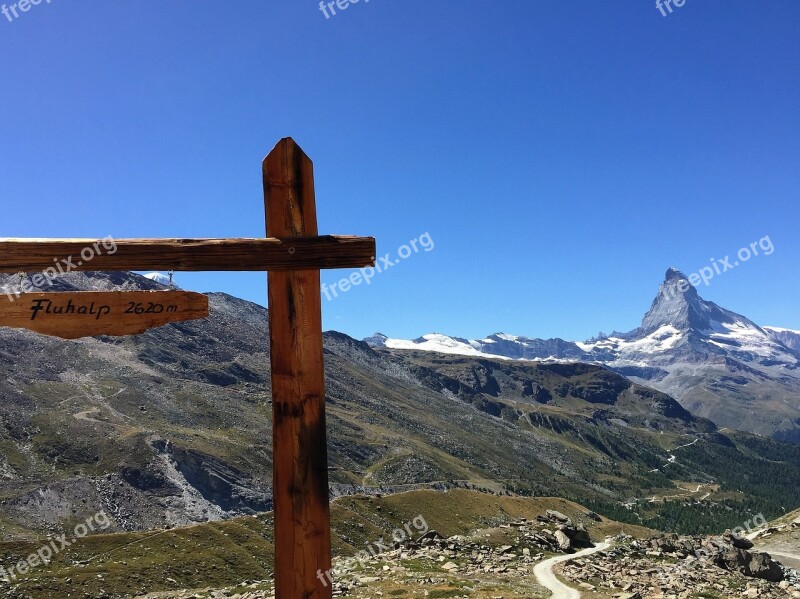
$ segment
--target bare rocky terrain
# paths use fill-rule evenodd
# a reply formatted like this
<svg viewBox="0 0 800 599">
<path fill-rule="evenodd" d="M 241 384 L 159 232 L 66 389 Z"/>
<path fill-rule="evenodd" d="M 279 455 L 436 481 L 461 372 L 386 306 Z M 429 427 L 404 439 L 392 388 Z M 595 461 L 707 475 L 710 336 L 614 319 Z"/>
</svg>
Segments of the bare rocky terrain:
<svg viewBox="0 0 800 599">
<path fill-rule="evenodd" d="M 445 539 L 434 530 L 375 556 L 339 559 L 335 562 L 334 595 L 360 598 L 390 596 L 510 598 L 550 596 L 537 565 L 556 561 L 555 572 L 577 596 L 609 599 L 687 599 L 691 597 L 780 599 L 800 597 L 800 573 L 773 560 L 769 555 L 755 551 L 747 540 L 730 534 L 704 537 L 653 536 L 638 539 L 624 534 L 606 538 L 609 548 L 573 558 L 547 560 L 547 556 L 593 545 L 584 525 L 553 509 L 531 521 L 523 519 L 511 520 L 497 528 L 480 529 L 469 535 L 456 535 Z M 222 589 L 188 590 L 144 595 L 139 599 L 274 599 L 274 589 L 269 579 Z M 567 532 L 565 543 L 560 548 L 554 537 L 561 531 Z M 593 514 L 583 514 L 591 522 Z M 506 538 L 510 544 L 497 544 Z"/>
</svg>

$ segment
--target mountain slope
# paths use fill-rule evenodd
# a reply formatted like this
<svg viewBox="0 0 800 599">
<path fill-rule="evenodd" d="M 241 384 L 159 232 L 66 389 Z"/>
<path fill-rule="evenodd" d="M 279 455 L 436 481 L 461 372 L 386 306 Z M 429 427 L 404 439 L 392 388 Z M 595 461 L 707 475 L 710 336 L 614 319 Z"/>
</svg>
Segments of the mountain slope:
<svg viewBox="0 0 800 599">
<path fill-rule="evenodd" d="M 712 422 L 691 415 L 667 395 L 642 387 L 598 365 L 543 365 L 415 352 L 378 351 L 341 333 L 325 333 L 325 349 L 331 486 L 333 494 L 392 492 L 421 486 L 471 486 L 530 495 L 557 495 L 582 501 L 597 510 L 634 522 L 658 517 L 669 506 L 646 498 L 682 495 L 687 484 L 716 487 L 704 504 L 687 495 L 678 529 L 723 526 L 758 505 L 758 511 L 778 513 L 800 505 L 800 449 L 743 435 L 717 433 Z M 211 294 L 209 319 L 172 324 L 135 337 L 86 339 L 68 342 L 18 330 L 0 329 L 0 531 L 4 538 L 23 538 L 64 530 L 102 509 L 113 518 L 113 530 L 140 530 L 183 525 L 262 511 L 271 507 L 271 419 L 267 314 L 265 308 L 222 294 Z M 59 283 L 64 289 L 161 288 L 154 282 L 126 272 L 69 276 Z"/>
<path fill-rule="evenodd" d="M 711 419 L 721 426 L 749 431 L 787 441 L 800 442 L 800 354 L 797 349 L 800 334 L 789 330 L 759 326 L 747 318 L 702 299 L 683 273 L 671 268 L 667 273 L 657 295 L 638 328 L 627 333 L 616 333 L 582 342 L 571 342 L 558 339 L 545 340 L 497 334 L 478 340 L 467 340 L 434 333 L 411 341 L 391 339 L 378 333 L 367 341 L 375 347 L 536 361 L 578 361 L 605 365 L 633 380 L 670 394 L 694 414 Z"/>
</svg>

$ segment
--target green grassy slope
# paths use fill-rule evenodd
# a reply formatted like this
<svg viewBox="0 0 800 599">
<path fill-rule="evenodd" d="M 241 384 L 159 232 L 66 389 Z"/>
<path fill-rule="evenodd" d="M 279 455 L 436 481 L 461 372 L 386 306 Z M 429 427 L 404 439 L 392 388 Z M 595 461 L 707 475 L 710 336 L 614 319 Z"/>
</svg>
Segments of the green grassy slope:
<svg viewBox="0 0 800 599">
<path fill-rule="evenodd" d="M 99 596 L 103 591 L 114 597 L 164 590 L 231 586 L 247 580 L 264 580 L 271 576 L 274 553 L 272 541 L 273 518 L 272 513 L 164 531 L 99 535 L 82 539 L 60 554 L 48 566 L 40 566 L 8 587 L 5 596 L 14 598 L 28 596 L 38 599 Z M 556 498 L 526 498 L 489 495 L 467 490 L 455 490 L 450 492 L 416 491 L 381 497 L 344 497 L 332 503 L 332 517 L 334 556 L 350 556 L 382 539 L 387 542 L 395 529 L 408 529 L 419 535 L 412 522 L 421 515 L 426 525 L 446 536 L 457 534 L 467 535 L 479 528 L 491 528 L 523 517 L 532 519 L 550 509 L 558 510 L 576 520 L 585 522 L 593 538 L 624 532 L 643 537 L 652 531 L 603 519 L 599 523 L 586 516 L 587 509 L 567 500 Z M 0 543 L 0 565 L 7 567 L 40 548 L 39 542 Z"/>
</svg>

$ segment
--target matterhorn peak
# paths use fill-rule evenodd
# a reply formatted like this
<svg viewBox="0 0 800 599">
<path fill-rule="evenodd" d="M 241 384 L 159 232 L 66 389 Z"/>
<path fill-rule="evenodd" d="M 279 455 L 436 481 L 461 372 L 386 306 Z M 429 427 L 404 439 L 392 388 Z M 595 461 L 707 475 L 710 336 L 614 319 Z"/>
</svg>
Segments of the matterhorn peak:
<svg viewBox="0 0 800 599">
<path fill-rule="evenodd" d="M 666 272 L 664 282 L 668 282 L 674 280 L 687 280 L 688 282 L 688 277 L 681 271 L 675 267 L 670 267 Z"/>
<path fill-rule="evenodd" d="M 667 324 L 681 331 L 708 332 L 725 323 L 758 328 L 753 322 L 743 316 L 724 309 L 712 302 L 702 299 L 688 277 L 676 268 L 672 267 L 667 270 L 664 282 L 660 285 L 658 294 L 653 301 L 650 309 L 644 317 L 641 328 L 644 334 L 651 334 Z"/>
<path fill-rule="evenodd" d="M 664 282 L 660 285 L 658 293 L 653 301 L 650 309 L 644 317 L 641 327 L 645 334 L 649 334 L 666 325 L 671 325 L 680 330 L 704 330 L 709 328 L 710 324 L 709 314 L 712 307 L 702 300 L 686 275 L 676 268 L 670 267 L 666 272 Z"/>
</svg>

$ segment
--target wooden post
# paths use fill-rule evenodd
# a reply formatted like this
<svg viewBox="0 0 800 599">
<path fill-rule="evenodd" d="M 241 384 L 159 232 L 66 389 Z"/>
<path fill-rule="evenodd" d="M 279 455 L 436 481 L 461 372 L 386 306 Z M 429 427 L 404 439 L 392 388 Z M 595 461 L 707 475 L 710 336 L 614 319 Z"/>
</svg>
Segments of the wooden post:
<svg viewBox="0 0 800 599">
<path fill-rule="evenodd" d="M 331 567 L 330 519 L 325 418 L 325 396 L 321 307 L 320 269 L 268 273 L 268 283 L 273 405 L 273 489 L 275 520 L 275 579 L 276 599 L 323 599 L 331 597 L 331 582 L 327 575 Z M 317 226 L 312 162 L 290 137 L 280 141 L 264 161 L 263 168 L 267 230 L 268 237 L 288 238 L 318 235 Z"/>
</svg>

